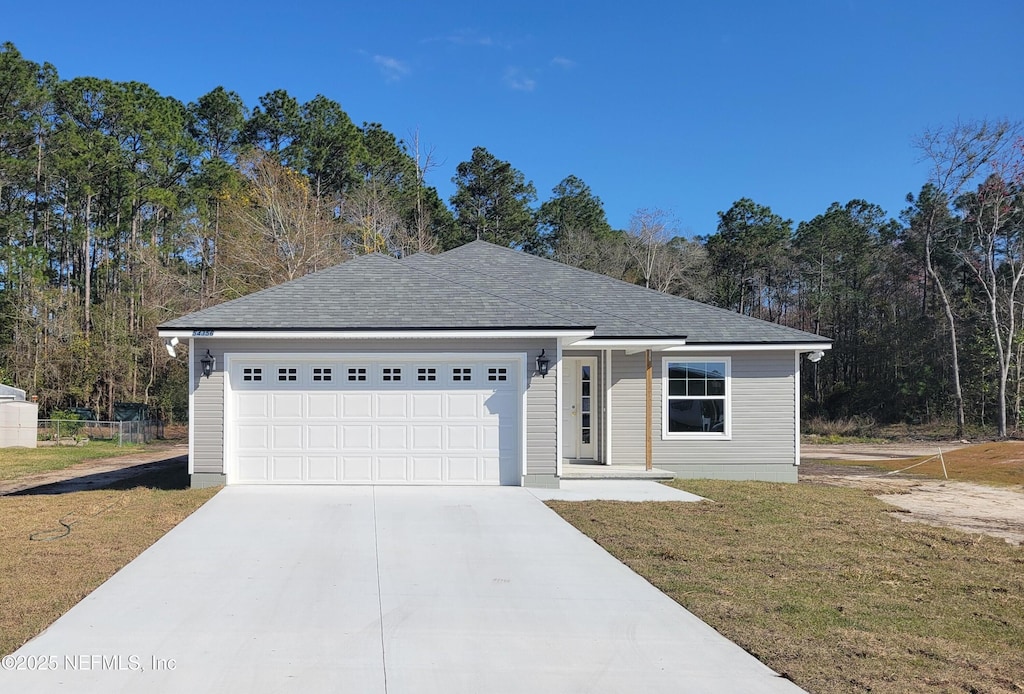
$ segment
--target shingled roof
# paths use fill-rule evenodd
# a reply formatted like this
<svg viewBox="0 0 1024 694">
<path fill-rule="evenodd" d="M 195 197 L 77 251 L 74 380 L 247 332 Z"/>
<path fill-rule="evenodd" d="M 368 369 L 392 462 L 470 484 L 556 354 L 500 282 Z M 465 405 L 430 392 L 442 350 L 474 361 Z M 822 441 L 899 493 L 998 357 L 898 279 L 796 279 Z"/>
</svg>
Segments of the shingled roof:
<svg viewBox="0 0 1024 694">
<path fill-rule="evenodd" d="M 358 257 L 334 267 L 161 324 L 160 330 L 238 330 L 309 331 L 531 329 L 593 330 L 596 338 L 684 338 L 689 343 L 829 343 L 825 338 L 648 289 L 482 241 L 476 241 L 436 256 L 418 254 L 399 260 L 378 254 Z"/>
</svg>

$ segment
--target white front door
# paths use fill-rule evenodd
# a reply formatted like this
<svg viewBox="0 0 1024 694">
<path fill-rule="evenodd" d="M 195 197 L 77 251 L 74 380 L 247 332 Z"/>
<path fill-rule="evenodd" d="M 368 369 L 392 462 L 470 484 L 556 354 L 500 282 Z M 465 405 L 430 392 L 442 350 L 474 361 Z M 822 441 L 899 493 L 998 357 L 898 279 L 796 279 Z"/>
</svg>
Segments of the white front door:
<svg viewBox="0 0 1024 694">
<path fill-rule="evenodd" d="M 563 444 L 565 457 L 572 459 L 594 459 L 595 451 L 594 441 L 597 430 L 595 399 L 597 385 L 596 378 L 596 358 L 592 357 L 564 357 L 565 367 L 563 422 L 564 438 Z"/>
</svg>

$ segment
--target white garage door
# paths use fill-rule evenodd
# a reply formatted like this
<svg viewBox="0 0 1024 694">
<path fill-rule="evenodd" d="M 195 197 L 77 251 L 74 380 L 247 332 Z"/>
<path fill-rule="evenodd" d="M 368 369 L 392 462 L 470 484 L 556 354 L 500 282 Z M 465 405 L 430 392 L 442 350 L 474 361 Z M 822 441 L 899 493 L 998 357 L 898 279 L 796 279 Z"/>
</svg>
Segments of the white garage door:
<svg viewBox="0 0 1024 694">
<path fill-rule="evenodd" d="M 447 356 L 443 361 L 412 355 L 360 359 L 342 356 L 308 359 L 234 356 L 230 359 L 227 414 L 229 483 L 322 484 L 357 483 L 403 484 L 520 484 L 519 445 L 520 380 L 516 361 Z"/>
</svg>

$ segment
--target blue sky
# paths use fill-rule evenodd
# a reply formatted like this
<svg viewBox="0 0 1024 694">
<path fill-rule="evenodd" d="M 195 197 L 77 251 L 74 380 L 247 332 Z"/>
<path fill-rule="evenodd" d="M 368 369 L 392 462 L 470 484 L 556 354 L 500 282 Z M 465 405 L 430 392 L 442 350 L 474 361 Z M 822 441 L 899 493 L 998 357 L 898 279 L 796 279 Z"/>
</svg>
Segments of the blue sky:
<svg viewBox="0 0 1024 694">
<path fill-rule="evenodd" d="M 51 2 L 44 8 L 25 2 L 2 11 L 0 41 L 12 41 L 29 59 L 54 63 L 63 78 L 85 75 L 144 82 L 187 103 L 220 84 L 239 93 L 251 107 L 263 93 L 282 87 L 302 101 L 321 93 L 339 102 L 356 122 L 375 121 L 402 138 L 417 131 L 440 165 L 428 177 L 446 200 L 454 190 L 449 178 L 476 146 L 484 146 L 535 182 L 541 202 L 568 173 L 582 178 L 604 202 L 613 227 L 624 228 L 637 208 L 664 208 L 685 235 L 713 233 L 719 211 L 747 196 L 798 222 L 822 213 L 831 202 L 863 197 L 897 216 L 907 192 L 917 192 L 927 175 L 911 143 L 923 130 L 959 119 L 1024 117 L 1022 80 L 1024 4 L 1020 0 L 831 2 L 826 0 L 703 2 L 470 2 L 217 2 Z"/>
</svg>

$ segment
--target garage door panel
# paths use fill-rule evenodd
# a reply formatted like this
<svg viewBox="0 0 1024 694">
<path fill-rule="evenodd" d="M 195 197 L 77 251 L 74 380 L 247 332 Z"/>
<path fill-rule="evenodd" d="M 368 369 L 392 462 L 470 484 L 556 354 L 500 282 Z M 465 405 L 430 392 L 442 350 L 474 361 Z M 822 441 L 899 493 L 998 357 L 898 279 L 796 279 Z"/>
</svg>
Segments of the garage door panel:
<svg viewBox="0 0 1024 694">
<path fill-rule="evenodd" d="M 375 416 L 380 419 L 404 419 L 408 417 L 408 395 L 405 393 L 378 393 L 374 395 L 376 401 Z"/>
<path fill-rule="evenodd" d="M 478 429 L 477 425 L 449 425 L 446 427 L 447 439 L 447 449 L 455 451 L 475 451 L 479 448 Z"/>
<path fill-rule="evenodd" d="M 485 456 L 481 459 L 481 463 L 483 470 L 484 479 L 499 479 L 500 475 L 500 460 L 498 456 Z"/>
<path fill-rule="evenodd" d="M 308 436 L 308 448 L 311 450 L 337 450 L 339 447 L 339 437 L 338 426 L 334 424 L 316 424 L 307 426 Z"/>
<path fill-rule="evenodd" d="M 239 477 L 240 482 L 257 482 L 270 481 L 269 472 L 269 456 L 247 456 L 243 455 L 238 457 Z"/>
<path fill-rule="evenodd" d="M 487 381 L 488 365 L 472 361 L 414 363 L 413 358 L 402 368 L 402 378 L 383 382 L 383 367 L 397 368 L 394 362 L 364 362 L 351 367 L 335 356 L 330 363 L 292 358 L 286 365 L 296 371 L 294 381 L 279 382 L 276 376 L 282 363 L 248 358 L 243 366 L 262 369 L 266 381 L 230 379 L 233 424 L 230 446 L 236 451 L 230 482 L 257 483 L 519 484 L 521 480 L 518 466 L 520 393 L 513 377 L 517 369 L 505 361 L 508 379 Z M 353 368 L 365 371 L 366 381 L 348 382 Z M 332 369 L 330 381 L 325 378 L 324 363 Z"/>
<path fill-rule="evenodd" d="M 377 456 L 377 480 L 381 482 L 402 482 L 408 480 L 407 467 L 408 458 L 404 456 Z"/>
<path fill-rule="evenodd" d="M 343 481 L 339 473 L 339 460 L 338 456 L 309 456 L 308 461 L 308 479 L 312 482 L 338 482 Z"/>
<path fill-rule="evenodd" d="M 476 393 L 468 392 L 452 392 L 445 394 L 446 408 L 446 416 L 449 418 L 457 418 L 474 419 L 479 416 L 479 410 L 478 397 Z"/>
<path fill-rule="evenodd" d="M 373 427 L 368 424 L 362 424 L 358 425 L 342 425 L 342 446 L 343 450 L 350 451 L 360 450 L 367 451 L 373 450 Z"/>
<path fill-rule="evenodd" d="M 239 440 L 239 448 L 243 450 L 264 450 L 270 447 L 269 434 L 269 426 L 265 424 L 255 424 L 249 425 L 241 424 L 238 426 Z"/>
<path fill-rule="evenodd" d="M 372 394 L 368 392 L 347 392 L 342 394 L 342 415 L 344 419 L 363 418 L 368 419 L 372 417 Z"/>
<path fill-rule="evenodd" d="M 353 456 L 347 455 L 341 457 L 342 473 L 342 477 L 344 481 L 351 482 L 371 482 L 373 479 L 373 458 L 370 456 Z"/>
<path fill-rule="evenodd" d="M 421 393 L 411 393 L 411 416 L 415 419 L 439 419 L 443 417 L 443 400 L 442 393 L 438 392 Z"/>
<path fill-rule="evenodd" d="M 502 428 L 496 424 L 486 424 L 481 427 L 482 443 L 481 449 L 486 452 L 497 452 L 500 448 Z"/>
<path fill-rule="evenodd" d="M 274 393 L 271 397 L 271 416 L 276 419 L 279 418 L 303 418 L 303 408 L 304 394 L 295 392 L 297 393 Z"/>
<path fill-rule="evenodd" d="M 409 443 L 408 438 L 409 432 L 407 426 L 398 424 L 393 425 L 383 424 L 379 424 L 375 427 L 377 435 L 376 450 L 403 451 L 409 450 Z"/>
<path fill-rule="evenodd" d="M 338 418 L 338 394 L 334 393 L 311 393 L 307 395 L 307 417 L 311 419 L 329 419 L 333 420 Z"/>
<path fill-rule="evenodd" d="M 299 455 L 276 455 L 271 457 L 271 476 L 275 481 L 288 482 L 299 482 L 303 481 L 303 456 Z"/>
<path fill-rule="evenodd" d="M 458 456 L 449 456 L 448 461 L 448 479 L 454 482 L 471 482 L 476 481 L 481 478 L 478 469 L 478 458 L 475 456 L 462 457 Z"/>
<path fill-rule="evenodd" d="M 410 460 L 411 465 L 410 469 L 412 481 L 419 482 L 439 482 L 443 481 L 443 456 L 413 456 Z"/>
<path fill-rule="evenodd" d="M 265 418 L 269 416 L 269 395 L 266 393 L 254 392 L 244 392 L 238 394 L 238 411 L 237 415 L 239 419 L 256 418 Z"/>
<path fill-rule="evenodd" d="M 303 447 L 303 431 L 304 427 L 300 424 L 278 424 L 271 427 L 271 446 L 272 450 L 300 451 Z"/>
<path fill-rule="evenodd" d="M 416 451 L 433 452 L 439 452 L 442 450 L 443 428 L 440 424 L 415 424 L 410 426 L 412 450 Z"/>
</svg>

